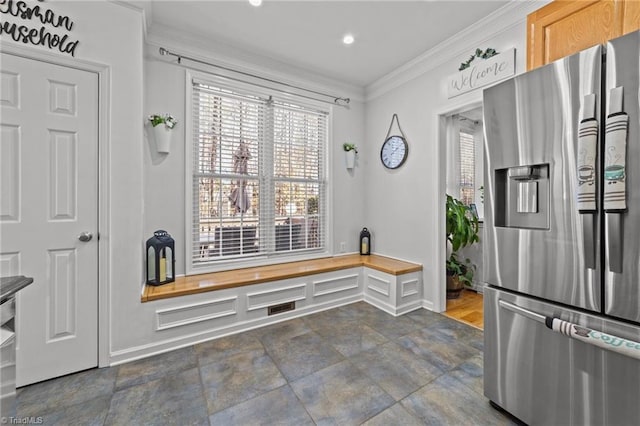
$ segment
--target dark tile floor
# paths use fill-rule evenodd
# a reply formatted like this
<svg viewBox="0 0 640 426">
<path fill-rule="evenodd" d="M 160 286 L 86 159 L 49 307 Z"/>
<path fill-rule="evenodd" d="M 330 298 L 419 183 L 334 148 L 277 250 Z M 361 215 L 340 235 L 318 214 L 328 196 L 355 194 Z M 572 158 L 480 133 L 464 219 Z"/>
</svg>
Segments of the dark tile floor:
<svg viewBox="0 0 640 426">
<path fill-rule="evenodd" d="M 362 302 L 342 307 L 110 368 L 90 370 L 22 388 L 18 392 L 18 417 L 37 416 L 46 424 L 101 425 L 328 425 L 413 425 L 423 424 L 478 425 L 511 424 L 509 419 L 491 407 L 482 394 L 482 362 L 483 336 L 481 331 L 424 309 L 396 318 Z"/>
</svg>

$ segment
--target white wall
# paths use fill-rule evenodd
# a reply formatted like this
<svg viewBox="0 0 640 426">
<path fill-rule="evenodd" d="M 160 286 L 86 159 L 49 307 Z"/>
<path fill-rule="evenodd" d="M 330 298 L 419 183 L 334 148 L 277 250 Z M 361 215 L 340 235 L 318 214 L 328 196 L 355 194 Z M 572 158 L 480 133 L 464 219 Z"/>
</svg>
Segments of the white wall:
<svg viewBox="0 0 640 426">
<path fill-rule="evenodd" d="M 389 76 L 367 88 L 366 119 L 366 135 L 368 144 L 364 154 L 366 182 L 365 219 L 374 235 L 374 251 L 423 264 L 425 306 L 441 312 L 444 308 L 444 243 L 444 222 L 445 152 L 441 143 L 439 115 L 448 114 L 479 105 L 481 101 L 481 89 L 451 99 L 447 99 L 447 82 L 449 76 L 456 73 L 461 62 L 465 61 L 476 48 L 494 47 L 498 52 L 516 47 L 516 74 L 525 70 L 526 15 L 542 5 L 538 2 L 511 4 L 508 13 L 503 10 L 482 22 L 472 29 L 451 39 Z M 395 171 L 385 170 L 379 159 L 379 149 L 387 133 L 393 113 L 397 113 L 409 145 L 409 156 L 404 166 Z"/>
<path fill-rule="evenodd" d="M 366 226 L 365 219 L 365 190 L 366 186 L 365 175 L 365 165 L 362 160 L 364 156 L 360 151 L 368 145 L 365 136 L 365 107 L 361 101 L 351 101 L 349 109 L 339 108 L 333 108 L 332 140 L 331 146 L 333 189 L 333 216 L 332 220 L 334 232 L 334 253 L 340 253 L 340 243 L 345 241 L 345 253 L 359 252 L 359 235 L 362 227 Z M 351 172 L 346 169 L 344 154 L 342 147 L 343 143 L 348 141 L 357 145 L 359 153 L 356 157 L 356 166 Z"/>
<path fill-rule="evenodd" d="M 184 257 L 185 243 L 185 180 L 184 176 L 185 156 L 185 69 L 152 59 L 145 61 L 145 105 L 144 110 L 145 120 L 148 115 L 156 113 L 170 113 L 178 120 L 178 124 L 173 130 L 172 144 L 168 155 L 159 154 L 154 150 L 153 137 L 149 138 L 150 124 L 145 122 L 143 163 L 144 177 L 144 203 L 145 209 L 143 235 L 149 239 L 155 230 L 164 229 L 175 239 L 176 259 L 176 273 L 182 275 L 185 271 Z"/>
</svg>

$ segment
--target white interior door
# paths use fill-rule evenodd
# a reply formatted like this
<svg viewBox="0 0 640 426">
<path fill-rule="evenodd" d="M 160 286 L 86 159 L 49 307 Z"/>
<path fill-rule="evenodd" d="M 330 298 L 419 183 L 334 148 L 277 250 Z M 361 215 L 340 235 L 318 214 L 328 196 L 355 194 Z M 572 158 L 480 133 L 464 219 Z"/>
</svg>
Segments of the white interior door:
<svg viewBox="0 0 640 426">
<path fill-rule="evenodd" d="M 24 275 L 33 277 L 35 283 L 18 293 L 16 322 L 17 340 L 17 382 L 20 386 L 97 366 L 98 354 L 98 120 L 98 74 L 24 58 L 3 53 L 1 58 L 0 125 L 0 272 L 1 276 Z M 86 233 L 93 235 L 89 241 L 80 241 L 79 235 Z"/>
</svg>

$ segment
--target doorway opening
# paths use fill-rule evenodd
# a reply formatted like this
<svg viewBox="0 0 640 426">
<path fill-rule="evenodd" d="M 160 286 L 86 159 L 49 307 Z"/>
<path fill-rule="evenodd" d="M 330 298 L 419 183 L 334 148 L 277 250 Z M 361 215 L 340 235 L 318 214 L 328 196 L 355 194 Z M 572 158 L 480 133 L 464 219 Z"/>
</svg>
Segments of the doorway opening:
<svg viewBox="0 0 640 426">
<path fill-rule="evenodd" d="M 447 299 L 445 315 L 479 328 L 483 328 L 482 291 L 482 239 L 484 209 L 483 184 L 484 176 L 482 106 L 458 112 L 445 116 L 446 142 L 446 181 L 445 192 L 469 208 L 468 215 L 477 217 L 478 223 L 478 232 L 480 241 L 459 249 L 455 254 L 456 258 L 474 272 L 471 280 L 455 299 Z M 450 259 L 452 252 L 451 244 L 447 242 L 446 259 Z"/>
</svg>

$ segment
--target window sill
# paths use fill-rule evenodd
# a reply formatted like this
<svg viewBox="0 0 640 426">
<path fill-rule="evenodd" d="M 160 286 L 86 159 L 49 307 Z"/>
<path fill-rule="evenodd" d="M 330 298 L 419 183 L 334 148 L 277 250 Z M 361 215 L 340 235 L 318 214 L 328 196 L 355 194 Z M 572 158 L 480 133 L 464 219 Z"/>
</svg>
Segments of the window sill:
<svg viewBox="0 0 640 426">
<path fill-rule="evenodd" d="M 145 302 L 231 288 L 287 279 L 364 266 L 393 275 L 401 275 L 422 270 L 422 265 L 412 263 L 378 255 L 362 256 L 358 254 L 340 256 L 271 265 L 246 268 L 176 278 L 175 282 L 159 286 L 145 285 L 141 300 Z"/>
<path fill-rule="evenodd" d="M 210 262 L 205 262 L 197 264 L 187 268 L 186 276 L 203 275 L 207 275 L 229 271 L 233 272 L 235 271 L 260 267 L 274 266 L 302 261 L 311 261 L 331 257 L 331 253 L 325 250 L 319 250 L 308 250 L 294 251 L 274 256 L 264 255 L 257 255 L 254 257 L 242 257 L 227 259 L 221 259 Z"/>
</svg>

